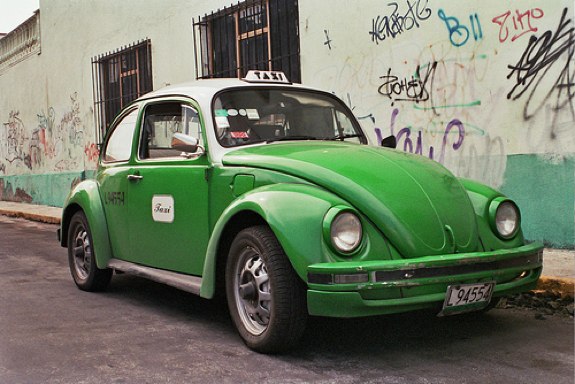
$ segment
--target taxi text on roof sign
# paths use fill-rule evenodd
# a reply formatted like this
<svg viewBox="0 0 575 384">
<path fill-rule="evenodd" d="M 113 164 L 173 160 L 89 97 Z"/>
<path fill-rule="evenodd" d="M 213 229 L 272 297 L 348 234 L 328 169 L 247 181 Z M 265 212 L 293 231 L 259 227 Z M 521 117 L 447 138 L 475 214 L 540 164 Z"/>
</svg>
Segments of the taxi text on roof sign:
<svg viewBox="0 0 575 384">
<path fill-rule="evenodd" d="M 291 84 L 284 73 L 280 71 L 268 71 L 254 70 L 250 70 L 247 74 L 243 80 L 250 82 L 265 82 L 280 83 Z"/>
</svg>

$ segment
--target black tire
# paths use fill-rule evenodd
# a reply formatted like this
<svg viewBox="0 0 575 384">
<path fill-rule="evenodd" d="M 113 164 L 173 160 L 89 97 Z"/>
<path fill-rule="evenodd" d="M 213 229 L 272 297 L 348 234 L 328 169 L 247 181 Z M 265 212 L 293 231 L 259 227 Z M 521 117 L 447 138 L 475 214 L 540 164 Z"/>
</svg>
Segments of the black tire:
<svg viewBox="0 0 575 384">
<path fill-rule="evenodd" d="M 263 225 L 248 228 L 241 231 L 232 242 L 226 268 L 226 289 L 228 305 L 233 323 L 247 346 L 255 351 L 263 353 L 275 353 L 287 350 L 295 346 L 303 334 L 307 320 L 306 292 L 303 283 L 293 269 L 281 246 L 269 227 Z"/>
<path fill-rule="evenodd" d="M 113 273 L 112 269 L 99 269 L 96 264 L 95 253 L 92 246 L 93 242 L 91 232 L 85 215 L 82 211 L 78 211 L 73 215 L 69 225 L 68 236 L 68 258 L 70 270 L 75 283 L 79 289 L 92 292 L 105 290 L 109 284 Z"/>
</svg>

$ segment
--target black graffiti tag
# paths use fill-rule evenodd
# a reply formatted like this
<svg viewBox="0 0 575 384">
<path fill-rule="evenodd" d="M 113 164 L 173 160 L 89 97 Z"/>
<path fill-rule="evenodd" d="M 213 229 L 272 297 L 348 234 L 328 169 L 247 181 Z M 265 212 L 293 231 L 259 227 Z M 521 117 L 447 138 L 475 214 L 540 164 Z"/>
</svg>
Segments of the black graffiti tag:
<svg viewBox="0 0 575 384">
<path fill-rule="evenodd" d="M 369 33 L 372 41 L 377 44 L 389 37 L 394 38 L 399 34 L 414 28 L 419 28 L 421 22 L 426 20 L 431 16 L 432 12 L 428 5 L 428 0 L 418 0 L 413 3 L 407 0 L 407 11 L 399 13 L 399 6 L 397 2 L 392 2 L 387 5 L 393 9 L 390 15 L 386 16 L 378 16 L 372 20 L 372 29 Z"/>
<path fill-rule="evenodd" d="M 524 109 L 524 118 L 529 119 L 539 111 L 548 100 L 556 103 L 553 108 L 555 112 L 570 104 L 571 113 L 575 118 L 575 109 L 573 105 L 575 94 L 575 67 L 572 63 L 575 51 L 575 29 L 572 24 L 572 20 L 566 18 L 568 8 L 565 8 L 555 32 L 548 30 L 539 37 L 532 35 L 525 50 L 516 65 L 507 66 L 512 71 L 507 75 L 508 79 L 513 77 L 515 84 L 507 95 L 508 99 L 517 100 L 529 91 Z M 551 89 L 546 90 L 538 90 L 550 73 L 557 73 L 559 69 L 559 75 L 552 83 Z M 539 105 L 531 105 L 536 91 L 540 93 L 547 92 Z"/>
<path fill-rule="evenodd" d="M 428 83 L 437 66 L 437 62 L 427 64 L 427 69 L 424 75 L 421 74 L 421 65 L 417 66 L 415 74 L 411 76 L 411 79 L 405 78 L 401 79 L 397 76 L 391 75 L 391 68 L 388 69 L 387 75 L 379 77 L 384 81 L 377 90 L 382 95 L 389 97 L 392 101 L 413 101 L 417 102 L 429 100 L 430 96 L 430 92 L 428 90 Z"/>
</svg>

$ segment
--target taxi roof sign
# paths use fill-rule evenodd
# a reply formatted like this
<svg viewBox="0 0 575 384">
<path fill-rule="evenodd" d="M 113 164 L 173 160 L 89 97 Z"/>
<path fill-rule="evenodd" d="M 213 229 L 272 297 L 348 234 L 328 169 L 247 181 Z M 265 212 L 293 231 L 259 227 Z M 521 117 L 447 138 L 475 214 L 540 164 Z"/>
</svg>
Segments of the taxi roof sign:
<svg viewBox="0 0 575 384">
<path fill-rule="evenodd" d="M 274 71 L 254 70 L 250 70 L 247 74 L 242 80 L 255 83 L 259 82 L 270 83 L 278 83 L 291 84 L 284 73 L 280 71 Z"/>
</svg>

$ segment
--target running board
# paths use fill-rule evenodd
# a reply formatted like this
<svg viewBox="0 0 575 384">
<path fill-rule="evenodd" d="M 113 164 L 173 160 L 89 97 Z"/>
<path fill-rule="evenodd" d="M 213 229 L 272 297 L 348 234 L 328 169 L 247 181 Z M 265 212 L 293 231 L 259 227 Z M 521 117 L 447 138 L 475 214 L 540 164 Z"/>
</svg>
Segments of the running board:
<svg viewBox="0 0 575 384">
<path fill-rule="evenodd" d="M 118 271 L 137 276 L 142 277 L 177 288 L 184 291 L 199 295 L 202 281 L 201 277 L 194 276 L 158 269 L 144 266 L 137 264 L 116 259 L 110 259 L 108 263 L 108 267 Z"/>
</svg>

